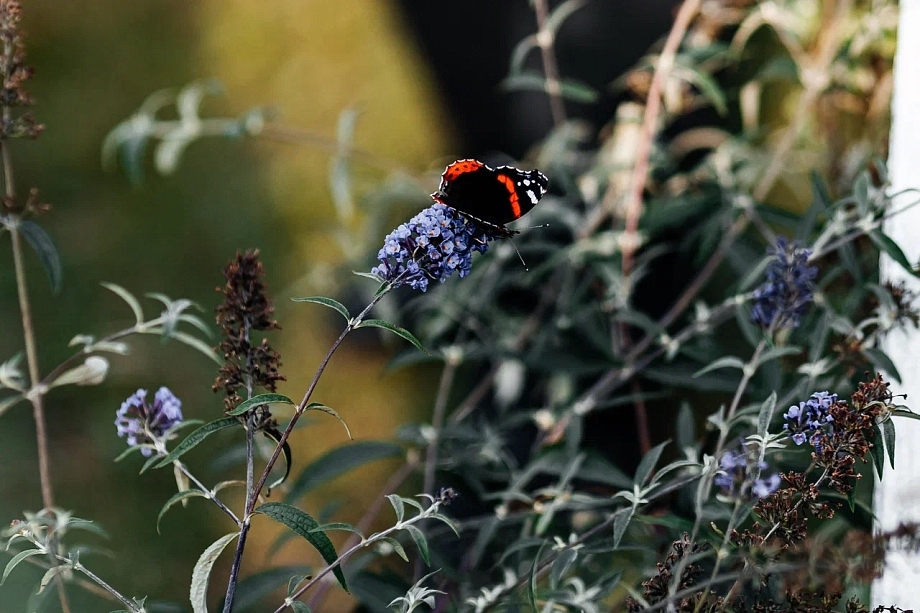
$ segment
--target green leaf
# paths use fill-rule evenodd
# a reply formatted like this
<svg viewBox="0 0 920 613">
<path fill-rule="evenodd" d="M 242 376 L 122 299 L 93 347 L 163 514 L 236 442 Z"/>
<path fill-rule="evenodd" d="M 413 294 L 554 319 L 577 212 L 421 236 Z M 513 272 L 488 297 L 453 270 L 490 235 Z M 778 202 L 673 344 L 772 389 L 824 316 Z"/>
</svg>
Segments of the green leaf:
<svg viewBox="0 0 920 613">
<path fill-rule="evenodd" d="M 342 417 L 333 409 L 320 403 L 310 403 L 305 408 L 303 412 L 314 411 L 320 411 L 328 414 L 334 417 L 340 421 L 346 430 L 347 436 L 353 440 L 349 427 Z"/>
<path fill-rule="evenodd" d="M 546 544 L 545 540 L 540 546 L 534 559 L 529 573 L 528 590 L 527 594 L 529 603 L 533 612 L 538 613 L 537 604 L 537 580 L 538 582 L 537 571 L 542 552 Z"/>
<path fill-rule="evenodd" d="M 786 346 L 782 347 L 776 347 L 764 351 L 755 364 L 755 368 L 758 368 L 762 365 L 772 360 L 790 355 L 796 355 L 800 354 L 804 351 L 801 347 L 793 346 Z"/>
<path fill-rule="evenodd" d="M 25 399 L 24 395 L 20 394 L 16 394 L 14 395 L 0 400 L 0 415 L 3 415 L 6 411 Z"/>
<path fill-rule="evenodd" d="M 17 565 L 29 557 L 44 553 L 39 549 L 28 549 L 18 553 L 8 562 L 0 580 L 0 587 L 4 584 L 7 578 Z"/>
<path fill-rule="evenodd" d="M 258 406 L 276 403 L 281 403 L 296 406 L 295 402 L 286 396 L 275 393 L 268 393 L 255 396 L 243 402 L 231 411 L 226 414 L 232 416 L 241 415 Z"/>
<path fill-rule="evenodd" d="M 289 606 L 296 613 L 312 613 L 311 609 L 307 604 L 301 601 L 292 601 Z"/>
<path fill-rule="evenodd" d="M 562 550 L 553 562 L 550 575 L 550 585 L 552 589 L 556 589 L 561 579 L 578 556 L 577 550 L 569 548 Z"/>
<path fill-rule="evenodd" d="M 674 67 L 673 72 L 674 76 L 687 82 L 696 87 L 700 92 L 712 105 L 719 115 L 726 116 L 728 108 L 725 95 L 715 79 L 708 74 L 690 65 L 686 62 L 681 62 L 680 65 Z"/>
<path fill-rule="evenodd" d="M 527 71 L 511 75 L 503 80 L 500 84 L 500 88 L 504 91 L 532 91 L 547 92 L 547 81 L 543 74 L 530 71 Z M 578 102 L 588 104 L 596 102 L 599 98 L 598 92 L 585 83 L 572 79 L 562 79 L 559 84 L 563 97 Z"/>
<path fill-rule="evenodd" d="M 323 305 L 338 312 L 350 323 L 352 319 L 350 314 L 345 306 L 339 302 L 333 299 L 321 296 L 310 296 L 312 297 L 292 298 L 293 302 L 305 302 Z"/>
<path fill-rule="evenodd" d="M 156 464 L 156 468 L 160 468 L 168 465 L 198 445 L 206 438 L 214 433 L 227 428 L 240 425 L 239 420 L 234 417 L 229 417 L 213 421 L 198 428 L 190 434 L 166 456 Z"/>
<path fill-rule="evenodd" d="M 767 434 L 777 403 L 777 395 L 775 391 L 764 401 L 758 415 L 758 433 L 762 438 Z"/>
<path fill-rule="evenodd" d="M 854 486 L 847 494 L 847 500 L 850 512 L 852 513 L 855 512 L 856 504 L 856 489 Z"/>
<path fill-rule="evenodd" d="M 408 341 L 419 350 L 430 355 L 430 353 L 426 350 L 418 339 L 407 330 L 383 320 L 375 319 L 363 320 L 358 324 L 357 328 L 370 327 L 375 327 L 387 330 L 395 334 Z"/>
<path fill-rule="evenodd" d="M 299 499 L 308 492 L 352 470 L 369 462 L 388 458 L 401 457 L 404 452 L 400 446 L 390 442 L 380 441 L 360 441 L 355 443 L 336 448 L 322 455 L 304 469 L 293 484 L 285 500 L 290 503 Z"/>
<path fill-rule="evenodd" d="M 902 381 L 899 373 L 891 359 L 881 350 L 873 348 L 867 348 L 862 351 L 869 359 L 876 368 L 885 372 L 898 383 Z"/>
<path fill-rule="evenodd" d="M 332 543 L 323 532 L 313 532 L 312 530 L 318 527 L 318 522 L 307 513 L 288 504 L 273 502 L 260 506 L 255 512 L 263 514 L 285 525 L 310 543 L 321 555 L 328 565 L 332 565 L 338 560 L 338 556 Z M 343 572 L 340 565 L 335 567 L 332 571 L 345 591 L 349 592 Z"/>
<path fill-rule="evenodd" d="M 47 275 L 52 288 L 52 292 L 56 295 L 60 293 L 62 282 L 62 268 L 59 254 L 52 239 L 41 226 L 32 221 L 27 220 L 19 222 L 18 229 L 36 252 Z"/>
<path fill-rule="evenodd" d="M 306 579 L 311 578 L 309 574 L 300 574 L 292 576 L 289 580 L 288 583 L 287 595 L 291 597 L 294 593 Z"/>
<path fill-rule="evenodd" d="M 386 496 L 390 502 L 394 509 L 397 518 L 397 522 L 403 522 L 405 506 L 401 498 L 397 495 L 393 494 L 390 494 Z"/>
<path fill-rule="evenodd" d="M 210 573 L 217 559 L 228 544 L 238 536 L 238 532 L 233 532 L 222 537 L 209 546 L 201 555 L 193 570 L 190 588 L 190 600 L 194 613 L 207 613 L 207 591 Z"/>
<path fill-rule="evenodd" d="M 406 562 L 408 563 L 409 559 L 404 549 L 399 541 L 393 538 L 389 537 L 384 537 L 380 540 L 386 542 L 392 546 L 397 554 Z"/>
<path fill-rule="evenodd" d="M 635 511 L 635 507 L 630 507 L 618 510 L 615 514 L 613 529 L 613 543 L 614 549 L 618 547 L 633 516 Z"/>
<path fill-rule="evenodd" d="M 636 470 L 634 479 L 634 483 L 640 486 L 645 485 L 649 478 L 662 453 L 664 448 L 668 445 L 670 441 L 666 441 L 651 449 L 642 459 Z"/>
<path fill-rule="evenodd" d="M 105 288 L 111 291 L 120 297 L 126 302 L 133 312 L 136 319 L 136 324 L 141 324 L 145 320 L 142 308 L 138 300 L 126 289 L 116 284 L 107 282 L 102 282 L 101 285 Z"/>
<path fill-rule="evenodd" d="M 292 452 L 289 444 L 286 440 L 282 447 L 282 451 L 285 461 L 285 470 L 283 475 L 268 485 L 268 491 L 277 487 L 286 481 L 290 473 L 292 465 Z M 263 431 L 264 435 L 268 438 L 274 441 L 276 445 L 280 443 L 283 435 L 274 428 L 270 428 Z"/>
<path fill-rule="evenodd" d="M 738 357 L 730 356 L 725 356 L 715 360 L 693 374 L 693 378 L 697 378 L 706 373 L 717 369 L 726 368 L 736 368 L 743 370 L 745 366 L 745 362 Z"/>
<path fill-rule="evenodd" d="M 195 349 L 202 353 L 213 361 L 218 364 L 223 364 L 223 360 L 214 352 L 210 345 L 200 339 L 182 331 L 174 330 L 167 337 L 174 339 Z M 166 336 L 163 337 L 165 341 Z"/>
<path fill-rule="evenodd" d="M 904 253 L 898 245 L 891 238 L 879 231 L 872 230 L 868 234 L 870 238 L 876 246 L 899 264 L 910 274 L 916 276 L 917 272 Z"/>
<path fill-rule="evenodd" d="M 884 441 L 891 467 L 893 470 L 895 467 L 894 461 L 895 457 L 895 441 L 896 437 L 894 424 L 890 419 L 881 423 L 881 430 L 883 435 Z"/>
<path fill-rule="evenodd" d="M 363 540 L 364 536 L 363 533 L 353 525 L 341 522 L 333 522 L 326 524 L 320 525 L 309 531 L 312 532 L 345 531 L 359 535 Z"/>
<path fill-rule="evenodd" d="M 883 437 L 879 425 L 875 424 L 873 427 L 873 434 L 870 451 L 876 470 L 879 480 L 882 479 L 885 461 L 885 454 L 882 443 Z"/>
<path fill-rule="evenodd" d="M 430 555 L 427 540 L 422 531 L 415 526 L 410 524 L 402 528 L 408 532 L 414 541 L 425 564 L 430 567 Z"/>
<path fill-rule="evenodd" d="M 380 277 L 372 273 L 357 271 L 352 271 L 353 274 L 357 276 L 373 280 L 379 284 L 383 284 L 384 280 Z"/>
<path fill-rule="evenodd" d="M 156 524 L 157 533 L 160 534 L 160 523 L 162 518 L 170 507 L 179 502 L 192 497 L 203 497 L 207 498 L 207 495 L 198 490 L 190 490 L 192 489 L 179 492 L 171 497 L 164 505 L 161 509 L 157 517 Z"/>
</svg>

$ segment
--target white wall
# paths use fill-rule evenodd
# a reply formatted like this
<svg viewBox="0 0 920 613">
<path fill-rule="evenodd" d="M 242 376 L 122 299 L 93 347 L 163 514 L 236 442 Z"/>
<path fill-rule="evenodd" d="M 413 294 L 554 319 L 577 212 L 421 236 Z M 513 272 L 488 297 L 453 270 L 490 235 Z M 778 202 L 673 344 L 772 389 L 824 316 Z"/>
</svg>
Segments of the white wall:
<svg viewBox="0 0 920 613">
<path fill-rule="evenodd" d="M 894 95 L 892 106 L 893 119 L 889 163 L 894 192 L 911 187 L 920 189 L 920 0 L 902 0 L 895 65 Z M 883 480 L 876 483 L 875 510 L 879 519 L 877 529 L 888 530 L 907 520 L 920 521 L 920 421 L 902 419 L 895 420 L 897 435 L 895 470 L 886 469 Z M 907 608 L 920 607 L 920 555 L 890 554 L 885 575 L 873 585 L 873 605 L 895 605 Z M 911 331 L 890 333 L 884 348 L 893 361 L 903 379 L 901 384 L 891 383 L 894 393 L 908 393 L 907 406 L 920 413 L 920 332 Z M 920 261 L 920 205 L 886 223 L 885 232 L 899 244 L 911 262 Z M 883 278 L 893 280 L 908 280 L 908 274 L 886 257 L 882 263 Z M 920 197 L 920 193 L 900 197 L 895 204 L 902 204 Z M 909 287 L 920 292 L 920 280 L 909 278 Z"/>
</svg>

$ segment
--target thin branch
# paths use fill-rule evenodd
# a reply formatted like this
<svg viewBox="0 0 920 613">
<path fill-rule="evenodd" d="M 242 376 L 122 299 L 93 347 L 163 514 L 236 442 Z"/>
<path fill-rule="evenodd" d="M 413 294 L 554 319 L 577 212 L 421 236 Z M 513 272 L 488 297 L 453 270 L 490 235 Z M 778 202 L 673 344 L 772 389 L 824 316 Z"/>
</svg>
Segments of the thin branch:
<svg viewBox="0 0 920 613">
<path fill-rule="evenodd" d="M 534 7 L 538 28 L 536 39 L 541 52 L 546 82 L 546 91 L 549 98 L 553 122 L 557 127 L 566 121 L 566 116 L 559 71 L 553 48 L 555 35 L 546 26 L 548 14 L 547 0 L 535 0 Z"/>
</svg>

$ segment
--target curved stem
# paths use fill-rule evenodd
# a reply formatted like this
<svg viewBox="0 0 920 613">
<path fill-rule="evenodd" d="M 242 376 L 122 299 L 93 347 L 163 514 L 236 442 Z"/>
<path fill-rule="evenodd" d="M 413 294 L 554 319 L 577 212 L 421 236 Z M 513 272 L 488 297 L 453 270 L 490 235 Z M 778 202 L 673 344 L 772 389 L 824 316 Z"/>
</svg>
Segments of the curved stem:
<svg viewBox="0 0 920 613">
<path fill-rule="evenodd" d="M 538 27 L 537 40 L 541 53 L 546 81 L 546 91 L 549 97 L 553 122 L 557 127 L 566 121 L 564 101 L 562 94 L 560 76 L 553 48 L 555 34 L 546 28 L 548 13 L 548 7 L 547 0 L 535 0 L 534 7 Z"/>
</svg>

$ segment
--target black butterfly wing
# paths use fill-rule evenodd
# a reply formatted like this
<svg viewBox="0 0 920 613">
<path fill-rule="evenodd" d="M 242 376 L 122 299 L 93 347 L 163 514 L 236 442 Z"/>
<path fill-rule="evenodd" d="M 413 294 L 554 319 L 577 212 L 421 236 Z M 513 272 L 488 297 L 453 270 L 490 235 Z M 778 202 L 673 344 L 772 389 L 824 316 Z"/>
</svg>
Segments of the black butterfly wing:
<svg viewBox="0 0 920 613">
<path fill-rule="evenodd" d="M 506 165 L 495 169 L 475 160 L 460 160 L 448 166 L 443 174 L 439 191 L 433 195 L 435 199 L 472 217 L 497 226 L 501 226 L 517 219 L 533 208 L 546 191 L 548 184 L 546 177 L 537 170 L 523 171 Z"/>
</svg>

